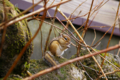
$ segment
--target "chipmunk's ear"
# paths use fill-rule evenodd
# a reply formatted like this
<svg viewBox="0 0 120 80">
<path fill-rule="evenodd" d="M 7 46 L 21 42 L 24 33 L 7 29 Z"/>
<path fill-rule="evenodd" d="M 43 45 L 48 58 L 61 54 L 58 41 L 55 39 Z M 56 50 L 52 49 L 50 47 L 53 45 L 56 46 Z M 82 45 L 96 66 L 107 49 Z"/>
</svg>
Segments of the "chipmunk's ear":
<svg viewBox="0 0 120 80">
<path fill-rule="evenodd" d="M 63 33 L 60 33 L 60 37 L 63 37 Z"/>
</svg>

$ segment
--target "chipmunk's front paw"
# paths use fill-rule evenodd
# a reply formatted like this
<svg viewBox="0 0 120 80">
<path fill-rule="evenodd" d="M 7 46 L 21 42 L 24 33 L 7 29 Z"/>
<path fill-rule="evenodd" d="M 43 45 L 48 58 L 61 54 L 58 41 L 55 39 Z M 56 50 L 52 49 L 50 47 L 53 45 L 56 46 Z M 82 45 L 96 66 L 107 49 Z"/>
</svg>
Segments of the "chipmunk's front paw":
<svg viewBox="0 0 120 80">
<path fill-rule="evenodd" d="M 60 58 L 65 59 L 63 56 L 57 56 Z"/>
</svg>

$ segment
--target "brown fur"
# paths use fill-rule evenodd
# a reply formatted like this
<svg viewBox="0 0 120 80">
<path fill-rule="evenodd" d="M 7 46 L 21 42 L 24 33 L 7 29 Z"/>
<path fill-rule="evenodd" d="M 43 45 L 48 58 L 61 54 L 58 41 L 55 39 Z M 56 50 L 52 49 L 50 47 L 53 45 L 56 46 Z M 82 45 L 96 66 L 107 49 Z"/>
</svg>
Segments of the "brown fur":
<svg viewBox="0 0 120 80">
<path fill-rule="evenodd" d="M 66 45 L 70 44 L 71 39 L 70 38 L 69 36 L 65 34 L 61 34 L 59 37 L 55 38 L 50 42 L 49 47 L 49 51 L 55 56 L 56 56 L 56 52 L 59 47 L 60 44 L 63 49 L 62 51 L 63 51 L 69 47 Z"/>
</svg>

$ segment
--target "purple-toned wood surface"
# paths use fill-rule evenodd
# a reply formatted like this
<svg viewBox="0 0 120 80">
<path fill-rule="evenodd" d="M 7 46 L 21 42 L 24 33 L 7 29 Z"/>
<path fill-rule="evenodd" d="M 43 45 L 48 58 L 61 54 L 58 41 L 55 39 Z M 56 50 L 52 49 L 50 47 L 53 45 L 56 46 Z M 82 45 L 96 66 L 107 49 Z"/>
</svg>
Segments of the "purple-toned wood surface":
<svg viewBox="0 0 120 80">
<path fill-rule="evenodd" d="M 32 4 L 32 3 L 22 0 L 10 0 L 11 4 L 12 3 L 20 9 L 25 10 L 31 6 Z M 100 28 L 98 27 L 91 27 L 89 28 L 95 29 L 100 31 L 105 32 L 109 29 L 110 25 L 107 25 L 107 24 L 95 21 L 92 21 L 91 25 L 89 26 L 109 26 L 107 27 Z M 73 24 L 82 25 L 84 21 L 85 23 L 86 19 L 87 18 L 82 18 L 80 17 L 76 19 L 73 21 Z M 120 36 L 120 32 L 118 27 L 115 27 L 114 34 L 115 35 Z M 64 20 L 65 18 L 63 16 L 62 17 L 60 13 L 57 13 L 57 17 L 61 20 Z M 55 15 L 54 14 L 54 9 L 50 9 L 48 10 L 51 16 Z M 39 9 L 43 6 L 39 5 L 35 7 L 34 10 L 35 10 Z M 66 16 L 69 16 L 71 14 L 67 13 L 64 12 Z M 112 32 L 112 28 L 111 30 L 107 33 L 111 33 Z M 89 20 L 89 24 L 91 21 L 92 20 Z M 32 11 L 31 9 L 30 12 Z M 68 10 L 69 10 L 69 9 L 68 8 Z M 41 12 L 41 14 L 42 14 L 42 13 Z"/>
</svg>

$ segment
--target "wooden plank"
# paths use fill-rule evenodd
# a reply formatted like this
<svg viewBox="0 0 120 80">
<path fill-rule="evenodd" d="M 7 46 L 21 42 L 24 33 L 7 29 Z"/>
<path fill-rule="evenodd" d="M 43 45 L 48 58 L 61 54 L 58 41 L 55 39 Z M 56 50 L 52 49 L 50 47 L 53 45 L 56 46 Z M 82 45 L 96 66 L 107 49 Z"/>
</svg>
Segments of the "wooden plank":
<svg viewBox="0 0 120 80">
<path fill-rule="evenodd" d="M 97 13 L 94 13 L 90 18 L 90 20 L 92 20 L 94 16 L 96 17 L 94 19 L 91 25 L 89 26 L 109 26 L 106 28 L 95 28 L 95 29 L 105 32 L 107 30 L 108 30 L 109 27 L 113 25 L 117 10 L 118 5 L 118 1 L 109 0 L 107 3 L 98 10 L 98 14 L 95 16 L 95 14 Z M 74 13 L 74 16 L 77 16 L 80 11 L 83 11 L 78 15 L 81 16 L 83 17 L 81 17 L 78 18 L 72 23 L 76 24 L 81 25 L 85 22 L 88 15 L 84 16 L 81 15 L 83 15 L 89 12 L 90 7 L 92 0 L 86 0 L 86 1 L 86 2 L 81 5 Z M 72 0 L 70 2 L 63 4 L 60 6 L 60 10 L 64 12 L 67 15 L 65 16 L 69 16 L 74 10 L 78 5 L 85 1 L 85 0 Z M 18 4 L 18 6 L 19 8 L 24 10 L 31 6 L 32 4 L 32 0 L 9 0 L 14 4 Z M 115 30 L 114 34 L 120 36 L 120 31 L 118 30 L 119 26 L 118 21 L 117 21 Z M 101 3 L 103 0 L 94 0 L 93 8 L 97 5 Z M 50 14 L 51 14 L 53 17 L 54 13 L 55 8 L 51 8 L 53 9 L 49 9 Z M 39 9 L 39 8 L 43 7 L 43 3 L 39 4 L 36 8 L 35 6 L 35 10 Z M 58 12 L 57 17 L 59 17 L 60 20 L 64 20 L 64 19 Z M 54 0 L 50 0 L 49 0 L 48 4 L 46 5 L 49 6 Z M 55 1 L 53 4 L 57 3 L 58 2 L 62 0 L 55 0 Z M 40 0 L 34 0 L 35 4 L 36 3 Z M 110 34 L 112 30 L 110 30 L 109 32 Z M 106 0 L 104 0 L 104 2 L 108 1 Z M 20 5 L 23 4 L 25 5 Z"/>
<path fill-rule="evenodd" d="M 116 14 L 118 3 L 117 1 L 110 0 L 98 10 L 98 13 L 95 18 L 94 21 L 105 24 L 111 26 L 114 22 Z M 80 15 L 78 16 L 81 16 L 89 12 L 89 10 L 92 0 L 86 0 L 88 1 L 84 0 L 73 0 L 60 6 L 60 10 L 64 12 L 64 13 L 71 14 L 77 7 L 78 5 L 79 7 L 79 3 L 80 4 L 85 1 L 87 1 L 81 5 L 74 13 L 73 15 L 76 16 L 78 15 L 80 11 L 82 11 Z M 97 5 L 101 3 L 103 0 L 94 0 L 93 8 Z M 50 5 L 53 1 L 54 0 L 49 0 L 48 5 Z M 90 18 L 91 21 L 95 15 L 94 13 Z M 62 0 L 55 0 L 54 4 L 60 1 Z M 86 19 L 88 17 L 86 16 L 88 15 L 81 17 Z M 32 2 L 32 0 L 26 0 L 24 1 Z M 39 1 L 40 0 L 35 0 L 35 3 Z M 39 4 L 42 6 L 43 4 L 44 3 Z M 119 25 L 116 25 L 116 27 L 119 27 Z M 104 0 L 105 3 L 107 0 Z M 118 24 L 118 20 L 117 23 L 115 24 Z M 55 9 L 54 7 L 53 9 Z"/>
</svg>

